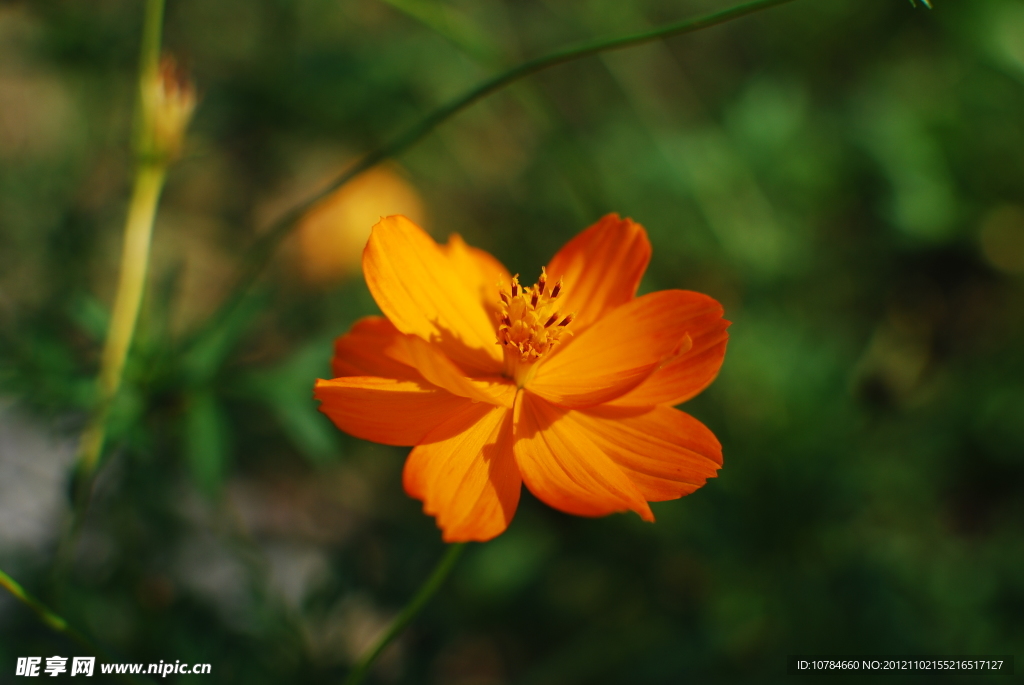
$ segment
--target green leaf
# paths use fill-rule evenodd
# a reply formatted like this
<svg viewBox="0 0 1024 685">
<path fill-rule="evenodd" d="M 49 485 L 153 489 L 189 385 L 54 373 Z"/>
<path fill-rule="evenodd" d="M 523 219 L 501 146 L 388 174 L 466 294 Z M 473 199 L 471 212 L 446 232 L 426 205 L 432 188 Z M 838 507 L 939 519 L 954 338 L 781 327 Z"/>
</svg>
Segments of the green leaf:
<svg viewBox="0 0 1024 685">
<path fill-rule="evenodd" d="M 97 299 L 88 294 L 80 293 L 69 300 L 68 307 L 68 313 L 73 322 L 94 341 L 103 342 L 106 337 L 110 315 L 109 310 Z"/>
<path fill-rule="evenodd" d="M 241 303 L 230 311 L 228 316 L 220 325 L 212 327 L 196 340 L 184 356 L 183 367 L 189 381 L 196 386 L 204 385 L 215 376 L 231 351 L 263 309 L 266 302 L 265 294 L 258 293 L 246 296 Z"/>
<path fill-rule="evenodd" d="M 230 427 L 222 408 L 216 398 L 208 391 L 201 391 L 190 396 L 188 400 L 185 421 L 185 454 L 195 483 L 206 494 L 212 497 L 219 493 L 225 478 L 230 457 Z"/>
<path fill-rule="evenodd" d="M 277 367 L 253 373 L 245 379 L 244 385 L 256 398 L 268 406 L 289 438 L 298 450 L 314 464 L 323 464 L 334 460 L 340 450 L 336 430 L 318 410 L 311 394 L 316 378 L 330 378 L 330 360 L 333 338 L 322 338 L 308 343 Z"/>
</svg>

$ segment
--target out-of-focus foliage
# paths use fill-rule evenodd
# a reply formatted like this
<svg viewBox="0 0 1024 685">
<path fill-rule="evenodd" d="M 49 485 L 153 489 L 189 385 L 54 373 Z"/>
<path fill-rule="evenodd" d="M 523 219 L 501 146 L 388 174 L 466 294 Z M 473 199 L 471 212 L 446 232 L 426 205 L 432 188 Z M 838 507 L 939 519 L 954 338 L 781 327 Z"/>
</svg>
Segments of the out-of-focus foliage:
<svg viewBox="0 0 1024 685">
<path fill-rule="evenodd" d="M 400 193 L 439 238 L 455 230 L 530 280 L 563 242 L 607 211 L 628 215 L 648 227 L 655 254 L 643 289 L 688 288 L 718 297 L 735 325 L 719 381 L 686 407 L 719 435 L 726 454 L 721 477 L 685 500 L 655 505 L 654 526 L 625 515 L 590 521 L 558 514 L 526 495 L 509 532 L 487 545 L 473 545 L 445 589 L 373 673 L 379 683 L 512 684 L 654 683 L 720 680 L 781 681 L 790 653 L 1011 653 L 1024 643 L 1024 4 L 1017 0 L 939 1 L 931 12 L 901 0 L 801 1 L 706 32 L 571 63 L 519 83 L 458 115 L 386 169 L 392 190 L 364 184 L 367 196 Z M 107 459 L 68 581 L 56 588 L 47 581 L 67 499 L 69 461 L 89 404 L 115 278 L 131 166 L 128 154 L 141 7 L 134 0 L 44 0 L 0 3 L 0 564 L 124 661 L 209 661 L 217 683 L 336 682 L 378 628 L 407 600 L 442 552 L 438 531 L 400 489 L 403 450 L 360 442 L 335 432 L 310 399 L 313 378 L 328 375 L 331 339 L 375 307 L 357 273 L 320 278 L 322 264 L 352 264 L 352 254 L 326 259 L 310 236 L 286 244 L 255 292 L 213 330 L 208 320 L 228 294 L 248 246 L 273 218 L 353 158 L 498 68 L 580 39 L 649 28 L 723 3 L 601 0 L 168 0 L 165 44 L 193 74 L 202 96 L 181 161 L 173 168 L 157 219 L 151 281 L 124 388 L 113 411 Z M 0 605 L 0 679 L 11 677 L 17 655 L 81 654 L 5 595 Z M 338 238 L 320 249 L 352 249 Z"/>
</svg>

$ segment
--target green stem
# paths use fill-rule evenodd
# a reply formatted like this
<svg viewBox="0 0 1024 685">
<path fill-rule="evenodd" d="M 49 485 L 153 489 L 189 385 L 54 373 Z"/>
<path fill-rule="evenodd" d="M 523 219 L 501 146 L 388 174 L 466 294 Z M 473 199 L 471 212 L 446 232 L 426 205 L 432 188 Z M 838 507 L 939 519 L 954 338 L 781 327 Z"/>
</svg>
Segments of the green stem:
<svg viewBox="0 0 1024 685">
<path fill-rule="evenodd" d="M 158 164 L 142 163 L 136 171 L 133 191 L 125 227 L 119 279 L 111 320 L 102 356 L 98 382 L 100 395 L 98 409 L 83 435 L 79 457 L 80 475 L 89 477 L 96 468 L 102 449 L 108 410 L 121 385 L 124 368 L 135 330 L 146 280 L 154 219 L 165 176 L 165 166 Z"/>
<path fill-rule="evenodd" d="M 358 685 L 383 651 L 409 624 L 438 590 L 449 574 L 465 547 L 465 543 L 457 543 L 449 546 L 448 550 L 429 577 L 411 600 L 369 651 L 363 656 L 344 681 L 344 685 Z"/>
<path fill-rule="evenodd" d="M 166 171 L 164 163 L 154 163 L 147 155 L 154 133 L 154 113 L 147 111 L 142 93 L 156 79 L 159 63 L 164 0 L 146 0 L 139 60 L 139 99 L 137 109 L 138 128 L 135 149 L 137 160 L 133 192 L 126 221 L 119 278 L 111 320 L 101 360 L 101 367 L 98 379 L 99 393 L 98 407 L 83 436 L 78 458 L 79 476 L 89 480 L 101 456 L 109 407 L 120 387 L 124 367 L 134 334 L 146 278 L 153 222 Z"/>
<path fill-rule="evenodd" d="M 108 662 L 112 661 L 110 655 L 86 637 L 82 633 L 70 626 L 68 622 L 26 591 L 21 585 L 2 570 L 0 570 L 0 585 L 7 590 L 17 599 L 33 611 L 42 622 L 55 631 L 68 637 L 94 656 L 98 657 Z M 130 674 L 118 674 L 119 679 L 125 682 L 135 684 L 139 683 L 140 679 Z"/>
<path fill-rule="evenodd" d="M 394 139 L 363 156 L 325 188 L 294 207 L 278 219 L 252 247 L 246 257 L 242 274 L 231 298 L 211 319 L 211 327 L 230 318 L 230 314 L 239 306 L 266 266 L 279 245 L 298 221 L 311 207 L 361 173 L 413 146 L 440 124 L 474 103 L 514 82 L 549 68 L 584 57 L 607 51 L 625 48 L 669 37 L 698 31 L 793 1 L 789 0 L 754 0 L 721 11 L 644 32 L 616 38 L 588 42 L 524 62 L 479 84 L 461 96 L 435 109 Z"/>
<path fill-rule="evenodd" d="M 146 0 L 139 59 L 140 73 L 140 83 L 146 83 L 147 78 L 151 79 L 156 74 L 159 67 L 161 39 L 164 10 L 164 0 Z"/>
<path fill-rule="evenodd" d="M 6 589 L 16 598 L 33 611 L 40 619 L 44 623 L 55 631 L 67 636 L 94 654 L 106 658 L 105 653 L 80 633 L 69 625 L 67 621 L 46 606 L 23 589 L 21 585 L 0 569 L 0 585 Z"/>
</svg>

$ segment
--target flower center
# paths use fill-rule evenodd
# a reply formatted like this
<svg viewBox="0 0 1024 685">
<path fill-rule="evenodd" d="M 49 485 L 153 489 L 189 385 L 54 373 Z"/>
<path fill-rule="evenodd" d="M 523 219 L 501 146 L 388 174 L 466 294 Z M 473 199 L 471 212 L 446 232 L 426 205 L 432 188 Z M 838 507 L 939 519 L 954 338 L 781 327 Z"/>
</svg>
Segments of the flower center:
<svg viewBox="0 0 1024 685">
<path fill-rule="evenodd" d="M 536 361 L 553 347 L 564 334 L 572 335 L 567 326 L 573 321 L 574 313 L 563 316 L 559 313 L 557 300 L 563 292 L 561 279 L 548 290 L 546 273 L 542 267 L 542 272 L 536 284 L 531 287 L 521 287 L 517 275 L 513 277 L 509 289 L 501 288 L 499 292 L 501 303 L 498 313 L 498 344 L 502 345 L 504 354 L 504 373 L 522 387 L 533 375 Z"/>
</svg>

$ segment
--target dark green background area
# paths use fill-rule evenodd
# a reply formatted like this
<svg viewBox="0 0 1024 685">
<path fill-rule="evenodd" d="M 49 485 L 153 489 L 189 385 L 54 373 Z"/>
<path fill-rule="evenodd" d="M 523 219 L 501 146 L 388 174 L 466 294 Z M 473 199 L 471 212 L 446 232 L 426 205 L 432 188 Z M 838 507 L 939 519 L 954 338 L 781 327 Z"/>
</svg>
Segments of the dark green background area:
<svg viewBox="0 0 1024 685">
<path fill-rule="evenodd" d="M 932 11 L 899 0 L 797 0 L 790 5 L 703 32 L 567 64 L 518 83 L 449 121 L 397 161 L 424 199 L 433 235 L 458 232 L 530 281 L 561 244 L 608 211 L 631 217 L 646 226 L 655 252 L 641 289 L 692 288 L 721 300 L 733 325 L 725 364 L 716 383 L 684 408 L 712 428 L 723 444 L 726 467 L 705 488 L 679 501 L 655 504 L 653 526 L 630 514 L 593 520 L 564 516 L 525 494 L 509 532 L 489 543 L 471 545 L 449 582 L 373 675 L 376 682 L 458 685 L 723 682 L 784 682 L 787 654 L 1017 654 L 1024 648 L 1024 7 L 1020 0 L 939 0 Z M 437 529 L 400 487 L 404 451 L 340 435 L 314 408 L 312 381 L 329 375 L 331 340 L 375 307 L 358 273 L 329 287 L 304 285 L 283 255 L 217 336 L 194 336 L 236 275 L 257 227 L 302 194 L 284 192 L 323 156 L 351 159 L 501 68 L 576 41 L 637 31 L 725 6 L 718 2 L 587 0 L 168 0 L 164 41 L 193 74 L 202 95 L 182 160 L 172 169 L 156 226 L 153 273 L 125 386 L 115 408 L 105 466 L 71 577 L 58 587 L 48 581 L 60 520 L 0 548 L 1 566 L 123 661 L 209 661 L 214 675 L 180 682 L 339 683 L 357 646 L 401 607 L 444 552 Z M 55 478 L 4 484 L 0 529 L 23 525 L 17 501 L 66 501 L 68 456 L 91 401 L 131 180 L 130 136 L 141 5 L 131 0 L 0 2 L 0 466 L 24 458 L 24 430 L 45 436 L 39 464 L 64 453 Z M 0 599 L 0 682 L 12 682 L 17 655 L 83 654 L 5 596 Z M 207 265 L 201 289 L 183 287 L 190 259 Z"/>
</svg>

